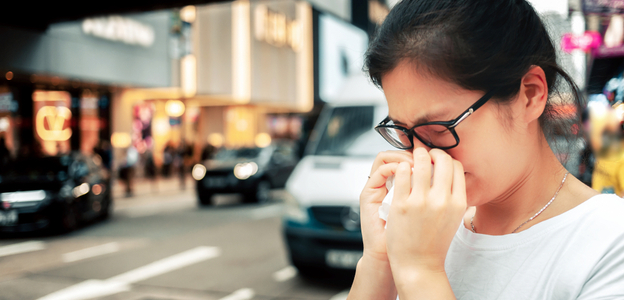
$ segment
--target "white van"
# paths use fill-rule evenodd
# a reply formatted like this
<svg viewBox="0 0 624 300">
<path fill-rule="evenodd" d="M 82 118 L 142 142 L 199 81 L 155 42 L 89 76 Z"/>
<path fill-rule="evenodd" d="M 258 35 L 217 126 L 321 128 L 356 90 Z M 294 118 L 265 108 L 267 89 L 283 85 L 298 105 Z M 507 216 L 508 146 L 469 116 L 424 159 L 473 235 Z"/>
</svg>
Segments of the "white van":
<svg viewBox="0 0 624 300">
<path fill-rule="evenodd" d="M 286 183 L 287 199 L 287 207 L 283 222 L 284 235 L 292 264 L 304 275 L 323 269 L 342 269 L 353 270 L 362 254 L 363 247 L 359 219 L 359 196 L 367 180 L 375 157 L 378 153 L 393 148 L 372 128 L 386 117 L 388 112 L 384 95 L 363 76 L 356 76 L 349 79 L 340 97 L 325 106 L 313 131 L 304 157 L 298 164 Z"/>
</svg>

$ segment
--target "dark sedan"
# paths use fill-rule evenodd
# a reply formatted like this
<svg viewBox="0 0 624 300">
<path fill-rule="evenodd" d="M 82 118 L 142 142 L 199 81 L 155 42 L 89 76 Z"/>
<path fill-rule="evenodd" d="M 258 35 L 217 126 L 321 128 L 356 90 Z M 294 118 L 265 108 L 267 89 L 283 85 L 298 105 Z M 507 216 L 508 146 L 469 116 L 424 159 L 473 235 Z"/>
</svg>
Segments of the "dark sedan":
<svg viewBox="0 0 624 300">
<path fill-rule="evenodd" d="M 66 232 L 74 229 L 83 222 L 109 217 L 111 207 L 111 196 L 109 182 L 109 174 L 101 165 L 101 159 L 97 156 L 88 156 L 78 153 L 74 154 L 54 157 L 40 157 L 16 160 L 4 165 L 0 168 L 0 232 L 26 232 L 42 230 L 50 230 L 58 232 Z"/>
<path fill-rule="evenodd" d="M 284 187 L 286 181 L 298 161 L 296 148 L 294 142 L 276 142 L 265 148 L 251 148 L 229 149 L 225 148 L 216 153 L 215 157 L 193 167 L 192 176 L 197 182 L 197 191 L 199 203 L 203 205 L 212 205 L 212 195 L 219 193 L 239 193 L 243 195 L 243 201 L 247 203 L 255 202 L 262 203 L 268 201 L 270 189 Z"/>
</svg>

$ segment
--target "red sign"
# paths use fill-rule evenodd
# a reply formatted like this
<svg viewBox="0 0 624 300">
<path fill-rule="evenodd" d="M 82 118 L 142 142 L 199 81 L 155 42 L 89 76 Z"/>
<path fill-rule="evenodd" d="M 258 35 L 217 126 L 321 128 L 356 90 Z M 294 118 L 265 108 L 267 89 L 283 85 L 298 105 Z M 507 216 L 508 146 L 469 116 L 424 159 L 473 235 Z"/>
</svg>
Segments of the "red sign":
<svg viewBox="0 0 624 300">
<path fill-rule="evenodd" d="M 565 34 L 562 39 L 561 46 L 563 50 L 569 53 L 576 49 L 579 49 L 586 52 L 590 51 L 591 49 L 595 49 L 599 47 L 602 43 L 602 39 L 600 33 L 595 31 L 588 31 L 581 35 Z"/>
</svg>

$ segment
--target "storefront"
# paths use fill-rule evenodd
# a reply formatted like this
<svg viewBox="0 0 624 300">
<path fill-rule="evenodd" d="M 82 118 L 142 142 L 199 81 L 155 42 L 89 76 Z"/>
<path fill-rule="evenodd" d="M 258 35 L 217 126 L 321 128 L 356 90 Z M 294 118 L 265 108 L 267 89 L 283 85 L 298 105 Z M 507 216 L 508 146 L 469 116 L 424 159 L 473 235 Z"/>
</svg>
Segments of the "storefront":
<svg viewBox="0 0 624 300">
<path fill-rule="evenodd" d="M 44 32 L 40 32 L 9 28 L 1 28 L 0 37 L 4 45 L 0 51 L 0 70 L 3 76 L 0 80 L 0 137 L 12 157 L 31 155 L 56 155 L 73 151 L 92 153 L 95 148 L 107 147 L 115 127 L 113 122 L 125 115 L 132 116 L 132 111 L 114 111 L 119 104 L 114 101 L 126 90 L 136 88 L 168 87 L 172 85 L 172 60 L 169 54 L 171 11 L 158 11 L 140 14 L 91 18 L 79 21 L 53 24 Z"/>
<path fill-rule="evenodd" d="M 624 183 L 620 179 L 624 173 L 624 154 L 622 150 L 622 123 L 624 115 L 624 82 L 623 78 L 624 66 L 624 1 L 616 0 L 582 0 L 582 13 L 578 12 L 582 25 L 580 29 L 570 34 L 569 42 L 563 50 L 587 53 L 586 80 L 582 83 L 585 87 L 588 102 L 582 115 L 585 129 L 586 148 L 582 151 L 579 179 L 602 193 L 614 193 L 624 196 Z"/>
</svg>

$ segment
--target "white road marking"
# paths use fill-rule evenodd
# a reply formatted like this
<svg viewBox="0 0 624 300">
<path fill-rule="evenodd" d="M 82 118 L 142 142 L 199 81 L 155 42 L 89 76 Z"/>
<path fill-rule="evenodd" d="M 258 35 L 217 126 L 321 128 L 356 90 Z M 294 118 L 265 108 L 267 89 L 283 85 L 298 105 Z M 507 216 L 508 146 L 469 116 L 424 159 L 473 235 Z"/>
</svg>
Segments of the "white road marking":
<svg viewBox="0 0 624 300">
<path fill-rule="evenodd" d="M 98 297 L 102 297 L 128 291 L 131 289 L 130 285 L 124 282 L 117 282 L 106 280 L 88 280 L 53 293 L 38 299 L 39 300 L 77 300 L 90 299 Z"/>
<path fill-rule="evenodd" d="M 332 300 L 346 300 L 349 292 L 349 290 L 346 290 L 336 295 L 329 299 Z"/>
<path fill-rule="evenodd" d="M 274 280 L 279 282 L 283 282 L 288 280 L 291 279 L 297 275 L 298 271 L 295 267 L 291 266 L 287 267 L 274 273 L 273 276 Z"/>
<path fill-rule="evenodd" d="M 216 247 L 210 247 L 202 246 L 169 257 L 149 264 L 105 280 L 88 280 L 53 293 L 38 299 L 39 300 L 82 300 L 111 295 L 130 290 L 131 284 L 140 281 L 185 267 L 205 260 L 217 257 L 221 254 L 221 250 Z"/>
<path fill-rule="evenodd" d="M 220 299 L 221 300 L 245 300 L 252 299 L 254 296 L 254 291 L 251 289 L 247 288 L 243 288 L 238 290 L 231 294 L 225 297 Z"/>
<path fill-rule="evenodd" d="M 28 252 L 37 251 L 45 249 L 45 245 L 44 242 L 38 241 L 30 241 L 4 246 L 0 247 L 0 257 Z"/>
<path fill-rule="evenodd" d="M 62 259 L 65 263 L 73 262 L 93 257 L 107 254 L 116 252 L 120 250 L 120 245 L 116 242 L 112 242 L 106 244 L 100 245 L 71 252 L 63 254 Z"/>
<path fill-rule="evenodd" d="M 221 253 L 220 249 L 216 247 L 202 247 L 198 247 L 152 263 L 128 272 L 118 275 L 107 280 L 133 283 L 176 270 L 180 268 L 213 258 L 218 257 Z"/>
</svg>

